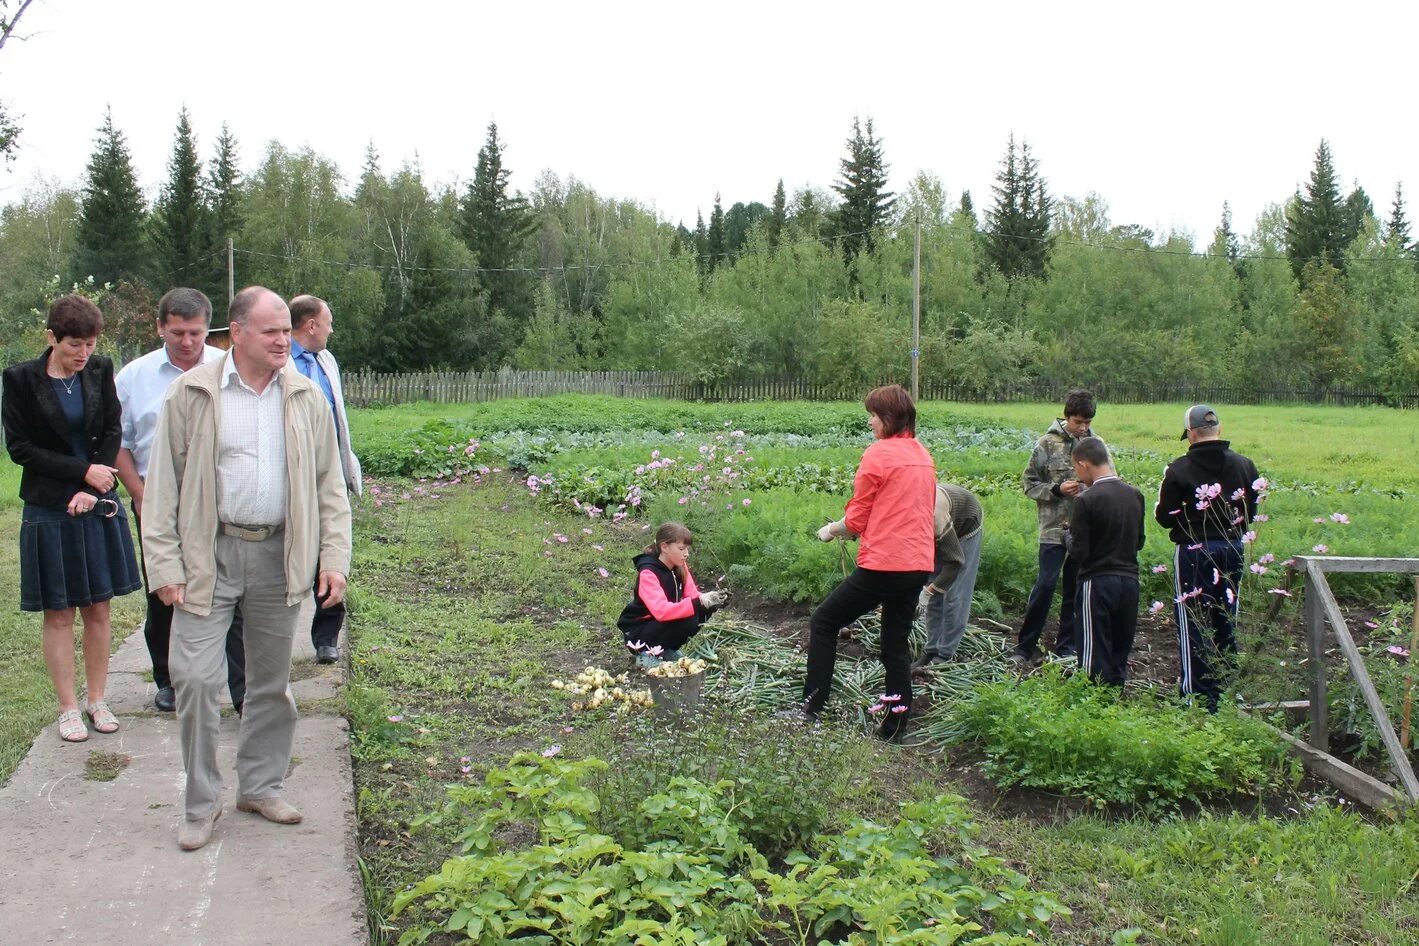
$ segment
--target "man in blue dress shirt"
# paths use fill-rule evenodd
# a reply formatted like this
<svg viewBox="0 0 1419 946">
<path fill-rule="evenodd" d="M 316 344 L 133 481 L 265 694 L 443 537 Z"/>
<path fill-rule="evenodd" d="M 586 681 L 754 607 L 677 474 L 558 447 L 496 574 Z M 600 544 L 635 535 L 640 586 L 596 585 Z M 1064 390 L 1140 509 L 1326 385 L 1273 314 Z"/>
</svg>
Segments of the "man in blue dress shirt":
<svg viewBox="0 0 1419 946">
<path fill-rule="evenodd" d="M 333 332 L 333 318 L 328 303 L 313 295 L 300 295 L 291 300 L 289 305 L 292 319 L 291 358 L 297 370 L 317 384 L 331 407 L 337 432 L 341 462 L 348 492 L 362 495 L 362 480 L 360 464 L 351 447 L 348 422 L 338 364 L 326 345 Z M 319 664 L 331 664 L 339 660 L 338 639 L 345 613 L 343 600 L 332 607 L 324 607 L 318 597 L 311 633 Z"/>
</svg>

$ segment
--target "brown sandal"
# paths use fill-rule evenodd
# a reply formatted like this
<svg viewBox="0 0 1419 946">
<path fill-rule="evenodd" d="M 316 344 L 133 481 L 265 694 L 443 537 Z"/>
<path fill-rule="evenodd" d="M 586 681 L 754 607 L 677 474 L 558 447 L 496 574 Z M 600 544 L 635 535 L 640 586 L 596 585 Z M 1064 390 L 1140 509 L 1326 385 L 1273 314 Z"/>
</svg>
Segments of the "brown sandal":
<svg viewBox="0 0 1419 946">
<path fill-rule="evenodd" d="M 88 739 L 89 733 L 78 710 L 74 709 L 61 713 L 58 719 L 58 732 L 62 741 L 74 743 L 83 742 Z"/>
<path fill-rule="evenodd" d="M 120 727 L 117 719 L 103 700 L 87 707 L 86 713 L 95 731 L 102 734 L 111 734 L 117 732 Z"/>
</svg>

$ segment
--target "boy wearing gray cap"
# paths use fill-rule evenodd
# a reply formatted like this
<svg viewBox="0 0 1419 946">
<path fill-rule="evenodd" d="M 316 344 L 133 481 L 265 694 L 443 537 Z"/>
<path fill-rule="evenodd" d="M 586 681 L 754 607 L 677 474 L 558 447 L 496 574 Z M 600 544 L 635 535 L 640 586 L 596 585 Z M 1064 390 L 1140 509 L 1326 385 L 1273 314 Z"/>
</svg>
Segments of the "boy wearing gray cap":
<svg viewBox="0 0 1419 946">
<path fill-rule="evenodd" d="M 1207 405 L 1194 405 L 1185 412 L 1183 438 L 1191 443 L 1187 453 L 1167 466 L 1154 515 L 1175 544 L 1175 614 L 1178 627 L 1182 695 L 1201 694 L 1209 710 L 1215 713 L 1221 690 L 1221 671 L 1236 655 L 1235 627 L 1238 589 L 1244 566 L 1243 537 L 1256 513 L 1259 474 L 1252 460 L 1230 449 L 1229 441 L 1220 439 L 1221 428 L 1217 412 Z"/>
</svg>

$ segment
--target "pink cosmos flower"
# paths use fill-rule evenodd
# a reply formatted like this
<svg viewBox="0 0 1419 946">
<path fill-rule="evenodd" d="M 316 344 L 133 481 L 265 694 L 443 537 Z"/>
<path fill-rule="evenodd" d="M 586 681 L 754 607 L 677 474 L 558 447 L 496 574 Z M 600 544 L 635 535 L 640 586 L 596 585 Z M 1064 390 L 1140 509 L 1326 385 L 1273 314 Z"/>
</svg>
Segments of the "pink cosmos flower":
<svg viewBox="0 0 1419 946">
<path fill-rule="evenodd" d="M 1253 522 L 1258 523 L 1264 523 L 1269 521 L 1269 515 L 1265 514 L 1258 514 L 1253 518 Z"/>
<path fill-rule="evenodd" d="M 1164 609 L 1165 605 L 1161 600 L 1155 600 L 1150 606 L 1148 610 L 1150 614 L 1156 614 Z"/>
<path fill-rule="evenodd" d="M 551 758 L 557 755 L 562 751 L 562 747 L 558 744 L 554 744 L 540 754 L 545 758 Z"/>
<path fill-rule="evenodd" d="M 603 579 L 609 577 L 609 572 L 603 567 L 598 567 L 597 570 L 598 575 Z"/>
<path fill-rule="evenodd" d="M 689 500 L 687 496 L 681 496 L 677 501 L 678 505 L 683 505 L 687 504 Z"/>
<path fill-rule="evenodd" d="M 652 451 L 651 456 L 653 460 L 660 458 L 661 452 L 657 449 Z"/>
<path fill-rule="evenodd" d="M 900 704 L 892 707 L 891 712 L 895 714 L 906 713 L 909 709 L 909 707 Z"/>
<path fill-rule="evenodd" d="M 1221 576 L 1219 571 L 1215 566 L 1212 570 L 1212 584 L 1216 585 L 1221 583 Z"/>
<path fill-rule="evenodd" d="M 1377 629 L 1380 625 L 1376 622 L 1369 620 L 1363 622 L 1365 627 L 1372 629 Z"/>
<path fill-rule="evenodd" d="M 1403 647 L 1398 645 L 1394 645 L 1387 648 L 1388 653 L 1401 657 L 1409 657 L 1409 651 Z"/>
<path fill-rule="evenodd" d="M 1252 485 L 1253 490 L 1260 492 L 1266 491 L 1269 487 L 1269 481 L 1264 477 L 1260 477 L 1253 482 Z"/>
<path fill-rule="evenodd" d="M 1239 486 L 1230 497 L 1231 501 L 1236 502 L 1242 500 L 1246 494 L 1245 488 Z"/>
<path fill-rule="evenodd" d="M 1258 560 L 1259 564 L 1268 565 L 1275 561 L 1275 556 L 1271 553 L 1265 553 Z"/>
<path fill-rule="evenodd" d="M 639 651 L 645 648 L 646 646 L 642 641 L 636 640 L 638 641 L 627 641 L 627 647 L 633 651 Z"/>
<path fill-rule="evenodd" d="M 1248 567 L 1252 573 L 1259 575 L 1266 574 L 1269 570 L 1263 565 L 1259 563 L 1254 563 Z"/>
<path fill-rule="evenodd" d="M 1168 572 L 1168 566 L 1165 564 L 1157 564 L 1152 567 L 1152 572 L 1156 574 L 1162 574 Z"/>
<path fill-rule="evenodd" d="M 1335 512 L 1330 515 L 1330 519 L 1335 522 L 1341 524 L 1350 524 L 1350 519 L 1347 514 L 1340 512 Z"/>
<path fill-rule="evenodd" d="M 1228 604 L 1235 604 L 1236 597 L 1232 589 L 1229 587 L 1225 590 L 1225 594 Z"/>
<path fill-rule="evenodd" d="M 388 721 L 392 723 L 401 723 L 404 718 L 402 715 L 391 715 L 387 717 Z"/>
<path fill-rule="evenodd" d="M 1278 595 L 1289 598 L 1293 596 L 1289 590 L 1282 588 L 1275 588 L 1271 589 L 1270 588 L 1268 593 Z"/>
<path fill-rule="evenodd" d="M 886 703 L 891 703 L 898 702 L 903 698 L 898 694 L 893 694 L 889 695 L 885 694 L 878 697 L 879 701 Z"/>
<path fill-rule="evenodd" d="M 1328 553 L 1329 549 L 1327 545 L 1322 543 L 1314 546 L 1313 547 L 1312 551 L 1320 554 L 1324 554 Z"/>
<path fill-rule="evenodd" d="M 592 547 L 595 550 L 599 551 L 604 552 L 605 550 L 603 546 L 599 544 L 593 544 Z"/>
<path fill-rule="evenodd" d="M 663 652 L 664 648 L 660 644 L 647 649 L 647 653 L 658 658 Z"/>
<path fill-rule="evenodd" d="M 1256 541 L 1257 535 L 1255 531 L 1247 531 L 1242 537 L 1242 542 L 1245 544 L 1249 544 Z"/>
<path fill-rule="evenodd" d="M 747 507 L 751 505 L 751 499 L 746 497 L 742 501 L 743 506 Z"/>
<path fill-rule="evenodd" d="M 1202 549 L 1203 546 L 1202 543 L 1196 543 L 1190 545 L 1187 547 L 1189 551 L 1194 551 Z"/>
<path fill-rule="evenodd" d="M 1322 524 L 1326 521 L 1324 517 L 1315 517 L 1312 521 L 1317 524 Z"/>
<path fill-rule="evenodd" d="M 880 713 L 886 709 L 886 704 L 878 703 L 868 708 L 868 712 L 872 714 L 876 714 Z"/>
</svg>

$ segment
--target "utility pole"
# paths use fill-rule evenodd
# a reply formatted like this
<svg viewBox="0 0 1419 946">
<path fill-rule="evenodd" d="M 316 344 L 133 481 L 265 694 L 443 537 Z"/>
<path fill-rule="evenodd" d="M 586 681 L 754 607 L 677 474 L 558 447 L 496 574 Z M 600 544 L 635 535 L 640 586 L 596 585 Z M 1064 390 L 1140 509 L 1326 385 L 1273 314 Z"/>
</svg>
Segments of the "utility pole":
<svg viewBox="0 0 1419 946">
<path fill-rule="evenodd" d="M 911 379 L 911 394 L 914 402 L 919 399 L 920 328 L 920 273 L 921 239 L 922 232 L 920 218 L 918 214 L 915 226 L 915 242 L 913 276 L 913 287 L 914 293 L 913 308 L 911 361 L 912 374 Z"/>
<path fill-rule="evenodd" d="M 229 307 L 234 297 L 234 254 L 233 239 L 229 237 L 227 240 L 227 277 L 228 299 Z"/>
</svg>

